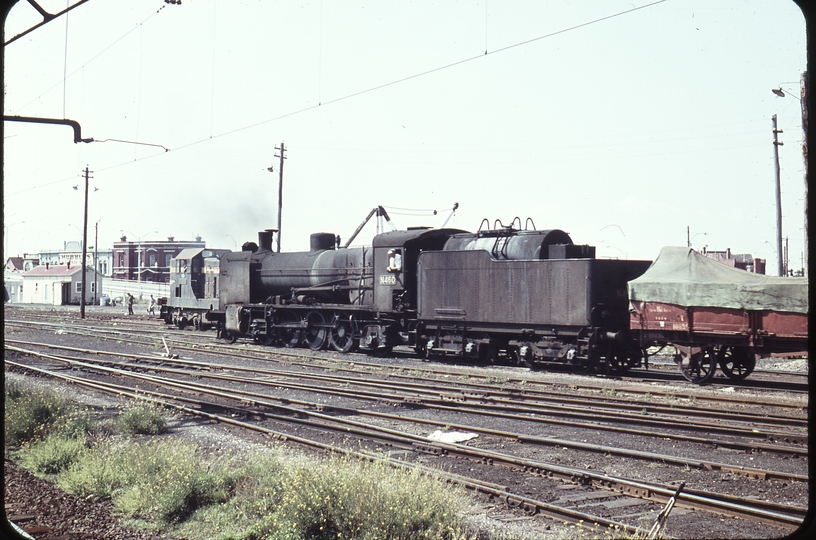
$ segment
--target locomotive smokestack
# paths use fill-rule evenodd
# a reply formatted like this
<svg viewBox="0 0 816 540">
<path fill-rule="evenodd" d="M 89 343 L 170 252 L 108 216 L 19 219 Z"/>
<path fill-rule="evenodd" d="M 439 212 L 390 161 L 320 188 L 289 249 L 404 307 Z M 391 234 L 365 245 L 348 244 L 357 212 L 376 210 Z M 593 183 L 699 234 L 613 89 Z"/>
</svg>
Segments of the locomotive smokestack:
<svg viewBox="0 0 816 540">
<path fill-rule="evenodd" d="M 258 242 L 260 249 L 272 251 L 272 243 L 274 235 L 277 231 L 277 229 L 267 229 L 263 231 L 259 231 L 258 236 L 259 241 Z"/>
</svg>

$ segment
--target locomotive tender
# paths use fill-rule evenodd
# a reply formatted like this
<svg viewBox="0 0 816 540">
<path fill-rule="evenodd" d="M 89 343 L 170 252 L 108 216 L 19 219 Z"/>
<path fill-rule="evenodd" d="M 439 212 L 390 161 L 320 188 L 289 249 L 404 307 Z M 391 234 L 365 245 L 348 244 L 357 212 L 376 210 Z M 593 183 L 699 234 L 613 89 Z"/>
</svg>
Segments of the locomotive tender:
<svg viewBox="0 0 816 540">
<path fill-rule="evenodd" d="M 277 253 L 272 250 L 273 229 L 259 232 L 258 243 L 245 243 L 240 252 L 223 252 L 217 260 L 183 252 L 172 262 L 171 296 L 161 315 L 167 323 L 194 322 L 217 325 L 219 336 L 231 341 L 241 336 L 259 343 L 318 349 L 328 346 L 343 353 L 358 347 L 371 352 L 390 352 L 394 346 L 410 346 L 423 356 L 452 355 L 488 363 L 501 359 L 529 366 L 553 361 L 587 369 L 601 367 L 615 372 L 642 363 L 641 347 L 629 332 L 629 303 L 626 283 L 645 273 L 651 262 L 595 259 L 594 246 L 576 245 L 565 231 L 528 229 L 516 218 L 509 227 L 496 221 L 491 229 L 486 219 L 476 234 L 456 229 L 416 228 L 377 234 L 370 247 L 340 247 L 340 238 L 330 233 L 312 234 L 309 252 Z"/>
</svg>

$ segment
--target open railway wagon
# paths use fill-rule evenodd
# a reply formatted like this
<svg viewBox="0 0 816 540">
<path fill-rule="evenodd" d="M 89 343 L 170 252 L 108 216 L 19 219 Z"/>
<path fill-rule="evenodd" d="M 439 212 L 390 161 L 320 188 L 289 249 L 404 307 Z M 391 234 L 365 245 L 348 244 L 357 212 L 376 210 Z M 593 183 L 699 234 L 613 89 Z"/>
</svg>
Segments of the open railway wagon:
<svg viewBox="0 0 816 540">
<path fill-rule="evenodd" d="M 696 383 L 705 383 L 713 377 L 718 366 L 727 377 L 736 380 L 744 379 L 754 370 L 757 356 L 774 353 L 808 351 L 808 278 L 775 277 L 749 273 L 710 259 L 690 248 L 680 247 L 665 247 L 649 269 L 640 277 L 629 282 L 630 316 L 630 329 L 640 337 L 642 347 L 671 346 L 676 350 L 675 360 L 686 379 Z"/>
</svg>

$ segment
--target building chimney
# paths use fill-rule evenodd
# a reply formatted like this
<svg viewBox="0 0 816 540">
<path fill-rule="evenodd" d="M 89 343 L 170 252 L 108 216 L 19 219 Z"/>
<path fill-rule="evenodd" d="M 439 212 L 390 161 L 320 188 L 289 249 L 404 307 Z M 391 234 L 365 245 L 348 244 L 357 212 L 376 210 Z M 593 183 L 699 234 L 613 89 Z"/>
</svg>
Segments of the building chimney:
<svg viewBox="0 0 816 540">
<path fill-rule="evenodd" d="M 71 263 L 70 258 L 67 262 L 67 268 L 70 269 L 71 265 Z"/>
<path fill-rule="evenodd" d="M 45 265 L 47 271 L 49 268 L 49 262 L 46 262 Z"/>
<path fill-rule="evenodd" d="M 174 237 L 173 236 L 169 236 L 168 238 L 168 242 L 172 242 L 174 241 Z"/>
</svg>

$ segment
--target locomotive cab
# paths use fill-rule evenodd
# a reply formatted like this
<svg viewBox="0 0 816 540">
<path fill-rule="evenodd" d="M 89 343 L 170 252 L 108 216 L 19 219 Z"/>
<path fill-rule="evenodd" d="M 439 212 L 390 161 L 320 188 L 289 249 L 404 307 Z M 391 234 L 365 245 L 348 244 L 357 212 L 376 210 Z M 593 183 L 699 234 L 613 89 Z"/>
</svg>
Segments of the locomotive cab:
<svg viewBox="0 0 816 540">
<path fill-rule="evenodd" d="M 420 253 L 426 251 L 441 250 L 452 234 L 470 234 L 460 230 L 448 229 L 430 229 L 423 226 L 402 231 L 393 231 L 378 235 L 373 239 L 374 261 L 374 304 L 379 311 L 394 313 L 416 313 L 417 303 L 417 263 Z"/>
</svg>

